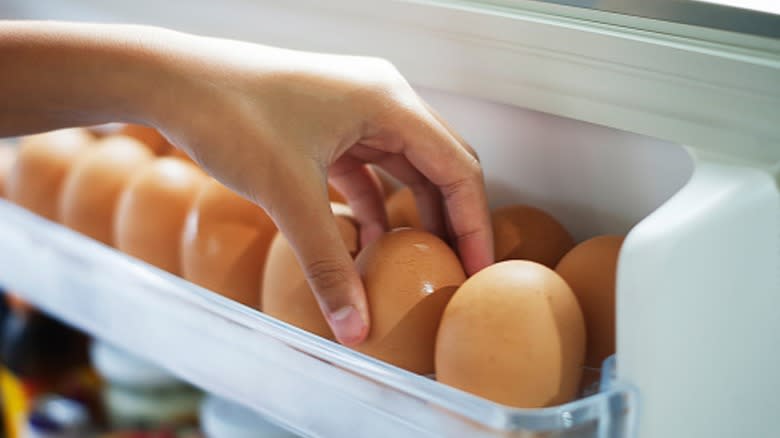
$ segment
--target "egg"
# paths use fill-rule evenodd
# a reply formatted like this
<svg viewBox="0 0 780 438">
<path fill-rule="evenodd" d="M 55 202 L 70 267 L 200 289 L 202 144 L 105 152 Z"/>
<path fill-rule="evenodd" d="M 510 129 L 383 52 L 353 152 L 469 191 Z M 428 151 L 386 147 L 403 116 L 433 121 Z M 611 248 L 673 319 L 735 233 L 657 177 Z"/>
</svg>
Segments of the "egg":
<svg viewBox="0 0 780 438">
<path fill-rule="evenodd" d="M 330 201 L 334 203 L 342 203 L 342 204 L 347 202 L 345 197 L 333 186 L 330 184 L 328 184 L 328 196 Z"/>
<path fill-rule="evenodd" d="M 459 259 L 449 246 L 433 234 L 421 230 L 398 229 L 385 234 L 361 250 L 356 259 L 356 265 L 365 287 L 371 320 L 371 328 L 366 340 L 354 349 L 415 373 L 426 374 L 434 372 L 434 348 L 437 330 L 442 313 L 451 296 L 466 278 Z"/>
<path fill-rule="evenodd" d="M 145 145 L 130 137 L 118 135 L 111 135 L 95 142 L 95 146 L 81 155 L 71 168 L 65 179 L 59 203 L 59 221 L 72 229 L 108 245 L 114 245 L 113 236 L 114 216 L 122 190 L 136 171 L 153 160 L 154 156 Z"/>
<path fill-rule="evenodd" d="M 523 408 L 536 408 L 556 405 L 570 401 L 577 394 L 585 352 L 585 327 L 582 312 L 572 291 L 563 279 L 551 269 L 532 261 L 512 260 L 498 263 L 481 270 L 465 281 L 449 302 L 442 317 L 437 339 L 435 356 L 436 378 L 440 382 L 505 405 Z"/>
<path fill-rule="evenodd" d="M 573 247 L 575 243 L 571 235 L 557 220 L 547 213 L 539 209 L 523 205 L 512 205 L 497 209 L 492 214 L 492 222 L 494 238 L 495 260 L 500 261 L 512 259 L 518 259 L 535 261 L 553 269 L 561 258 Z"/>
<path fill-rule="evenodd" d="M 17 150 L 16 147 L 9 145 L 0 143 L 0 198 L 6 197 L 6 183 L 9 174 L 15 162 L 17 154 Z"/>
<path fill-rule="evenodd" d="M 276 233 L 276 228 L 273 222 L 262 208 L 238 195 L 215 180 L 211 179 L 203 185 L 189 212 L 182 236 L 181 249 L 183 278 L 250 307 L 260 307 L 258 291 L 261 285 L 266 256 L 272 239 Z"/>
<path fill-rule="evenodd" d="M 198 164 L 183 150 L 179 148 L 173 146 L 168 150 L 166 151 L 165 156 L 173 157 L 178 158 L 196 165 Z"/>
<path fill-rule="evenodd" d="M 261 309 L 264 313 L 327 339 L 335 340 L 335 336 L 329 326 L 308 283 L 305 275 L 288 240 L 282 233 L 277 233 L 272 241 L 267 255 L 261 291 Z M 345 205 L 332 203 L 331 207 L 341 236 L 350 254 L 354 257 L 359 247 L 359 234 L 358 227 L 352 216 L 351 210 Z"/>
<path fill-rule="evenodd" d="M 621 236 L 607 235 L 592 238 L 581 243 L 566 254 L 556 268 L 556 272 L 568 283 L 578 300 L 583 312 L 588 336 L 586 352 L 585 366 L 592 369 L 599 369 L 606 358 L 615 353 L 615 291 L 618 257 L 624 238 Z M 597 379 L 598 373 L 589 372 L 585 383 L 586 387 Z"/>
<path fill-rule="evenodd" d="M 156 155 L 162 155 L 167 154 L 172 147 L 165 137 L 158 131 L 154 128 L 142 125 L 134 124 L 126 124 L 116 131 L 117 134 L 132 137 L 144 144 Z"/>
<path fill-rule="evenodd" d="M 423 228 L 413 192 L 408 187 L 404 187 L 391 195 L 386 202 L 386 210 L 388 218 L 388 222 L 390 229 L 406 227 L 421 229 Z"/>
<path fill-rule="evenodd" d="M 69 170 L 79 156 L 92 146 L 94 138 L 85 129 L 74 128 L 54 131 L 25 137 L 20 143 L 17 158 L 9 173 L 6 188 L 8 199 L 25 208 L 50 220 L 57 221 L 59 199 L 64 181 Z"/>
<path fill-rule="evenodd" d="M 205 174 L 197 167 L 180 159 L 164 157 L 156 159 L 144 166 L 136 172 L 122 191 L 115 216 L 114 239 L 117 248 L 126 253 L 177 275 L 181 272 L 180 250 L 182 233 L 189 210 L 206 179 Z"/>
</svg>

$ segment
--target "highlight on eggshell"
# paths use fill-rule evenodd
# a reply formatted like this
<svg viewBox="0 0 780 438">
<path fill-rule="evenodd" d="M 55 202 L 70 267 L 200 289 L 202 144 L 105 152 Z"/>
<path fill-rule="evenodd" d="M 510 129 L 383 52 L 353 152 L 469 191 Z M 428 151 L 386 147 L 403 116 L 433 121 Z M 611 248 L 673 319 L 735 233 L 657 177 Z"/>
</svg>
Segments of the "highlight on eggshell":
<svg viewBox="0 0 780 438">
<path fill-rule="evenodd" d="M 261 309 L 264 313 L 307 331 L 327 339 L 335 340 L 335 336 L 329 326 L 310 287 L 289 241 L 281 232 L 277 232 L 271 243 L 266 260 L 261 292 Z M 359 229 L 350 209 L 344 204 L 331 203 L 331 209 L 342 239 L 353 258 L 359 249 Z"/>
<path fill-rule="evenodd" d="M 148 126 L 135 124 L 125 124 L 116 131 L 116 134 L 128 136 L 136 139 L 145 145 L 156 155 L 166 155 L 173 147 L 163 135 L 156 129 Z"/>
<path fill-rule="evenodd" d="M 494 210 L 491 215 L 494 239 L 494 246 L 495 260 L 500 261 L 513 259 L 528 260 L 540 263 L 550 268 L 554 268 L 560 260 L 575 244 L 574 240 L 567 230 L 552 216 L 540 209 L 525 205 L 511 205 Z"/>
<path fill-rule="evenodd" d="M 361 250 L 356 259 L 356 265 L 364 284 L 371 320 L 371 329 L 365 341 L 354 348 L 358 351 L 419 374 L 431 374 L 434 370 L 434 347 L 440 319 L 447 302 L 466 277 L 458 257 L 449 246 L 433 234 L 421 230 L 399 229 L 385 234 Z"/>
<path fill-rule="evenodd" d="M 68 172 L 63 184 L 62 193 L 59 200 L 58 216 L 61 223 L 74 230 L 108 245 L 113 245 L 115 214 L 121 193 L 135 172 L 154 159 L 152 152 L 143 144 L 133 138 L 121 135 L 112 135 L 96 141 L 93 147 L 81 155 Z"/>
<path fill-rule="evenodd" d="M 15 163 L 18 151 L 15 145 L 0 142 L 0 198 L 6 198 L 6 186 L 9 175 L 14 164 Z"/>
<path fill-rule="evenodd" d="M 250 307 L 259 307 L 260 299 L 258 292 L 261 286 L 265 261 L 271 242 L 277 231 L 273 222 L 262 208 L 238 195 L 214 179 L 209 179 L 201 188 L 189 211 L 181 240 L 182 274 L 183 278 Z"/>
<path fill-rule="evenodd" d="M 19 145 L 17 155 L 6 182 L 6 193 L 9 200 L 49 220 L 56 221 L 58 217 L 59 200 L 65 178 L 71 167 L 84 152 L 91 148 L 94 138 L 87 130 L 80 128 L 71 128 L 23 137 Z"/>
<path fill-rule="evenodd" d="M 582 242 L 566 254 L 556 267 L 556 271 L 570 286 L 582 309 L 588 335 L 585 364 L 586 368 L 582 385 L 587 389 L 598 381 L 599 374 L 596 370 L 601 368 L 603 361 L 616 351 L 615 331 L 616 321 L 616 279 L 619 253 L 624 240 L 623 236 L 606 235 L 595 237 Z"/>
<path fill-rule="evenodd" d="M 114 240 L 118 249 L 128 254 L 174 274 L 179 275 L 181 270 L 180 250 L 182 233 L 189 210 L 207 177 L 197 166 L 176 158 L 164 157 L 153 160 L 135 173 L 122 192 L 115 217 Z"/>
<path fill-rule="evenodd" d="M 408 227 L 418 229 L 423 229 L 422 223 L 413 192 L 408 187 L 404 187 L 392 194 L 386 201 L 386 210 L 388 218 L 388 222 L 390 229 Z"/>
<path fill-rule="evenodd" d="M 577 395 L 585 354 L 586 333 L 584 319 L 576 298 L 567 283 L 550 268 L 535 262 L 520 260 L 511 260 L 492 265 L 473 275 L 457 290 L 445 309 L 438 332 L 435 354 L 436 378 L 440 382 L 505 405 L 523 408 L 537 408 L 557 405 L 571 400 Z"/>
<path fill-rule="evenodd" d="M 174 157 L 191 163 L 195 165 L 199 165 L 183 150 L 175 146 L 171 146 L 171 148 L 166 151 L 165 156 Z"/>
</svg>

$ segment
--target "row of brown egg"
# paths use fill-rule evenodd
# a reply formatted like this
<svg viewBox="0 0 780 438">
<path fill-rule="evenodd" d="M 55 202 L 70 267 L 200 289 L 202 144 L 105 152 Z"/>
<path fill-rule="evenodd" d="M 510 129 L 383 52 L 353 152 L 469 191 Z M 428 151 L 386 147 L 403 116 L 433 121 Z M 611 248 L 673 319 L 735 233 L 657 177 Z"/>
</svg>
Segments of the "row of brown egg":
<svg viewBox="0 0 780 438">
<path fill-rule="evenodd" d="M 515 204 L 492 212 L 496 263 L 467 279 L 454 251 L 436 236 L 423 231 L 412 192 L 383 179 L 390 228 L 412 227 L 390 232 L 361 250 L 358 226 L 347 206 L 337 203 L 331 205 L 344 242 L 354 257 L 367 292 L 372 328 L 368 338 L 357 350 L 418 374 L 434 374 L 439 381 L 498 402 L 517 407 L 542 407 L 569 401 L 595 377 L 582 372 L 598 368 L 602 360 L 614 352 L 614 294 L 617 259 L 622 237 L 600 236 L 577 245 L 564 227 L 545 211 Z M 7 198 L 30 210 L 174 274 L 327 339 L 335 339 L 312 294 L 290 245 L 263 210 L 210 178 L 153 129 L 129 125 L 98 138 L 85 129 L 69 129 L 26 137 L 15 158 L 0 148 L 0 195 L 5 174 Z M 338 192 L 331 190 L 332 201 L 343 202 Z"/>
</svg>

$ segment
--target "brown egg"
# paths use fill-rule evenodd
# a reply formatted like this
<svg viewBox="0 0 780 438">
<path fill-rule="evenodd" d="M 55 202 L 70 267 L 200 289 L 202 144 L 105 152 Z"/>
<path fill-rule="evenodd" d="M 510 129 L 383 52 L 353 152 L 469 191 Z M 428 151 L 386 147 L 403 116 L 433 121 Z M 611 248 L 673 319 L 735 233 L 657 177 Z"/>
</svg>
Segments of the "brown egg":
<svg viewBox="0 0 780 438">
<path fill-rule="evenodd" d="M 197 165 L 198 165 L 185 151 L 177 147 L 171 146 L 171 148 L 165 152 L 165 156 L 175 157 L 191 163 Z"/>
<path fill-rule="evenodd" d="M 327 339 L 336 340 L 322 313 L 291 245 L 282 233 L 277 233 L 272 242 L 268 251 L 262 285 L 261 300 L 261 308 L 264 313 Z M 331 207 L 342 238 L 353 258 L 359 247 L 359 234 L 357 225 L 354 221 L 351 210 L 345 205 L 332 203 Z"/>
<path fill-rule="evenodd" d="M 422 229 L 422 224 L 413 193 L 408 187 L 404 187 L 390 196 L 386 202 L 386 209 L 388 217 L 388 221 L 390 229 L 406 227 Z"/>
<path fill-rule="evenodd" d="M 181 266 L 180 259 L 181 237 L 188 212 L 206 178 L 205 174 L 197 167 L 180 159 L 164 157 L 155 159 L 135 173 L 121 194 L 115 217 L 114 234 L 117 248 L 126 253 L 174 274 L 179 274 Z"/>
<path fill-rule="evenodd" d="M 16 147 L 0 143 L 0 198 L 6 197 L 6 182 L 13 166 L 16 160 L 17 152 Z"/>
<path fill-rule="evenodd" d="M 330 184 L 328 184 L 328 192 L 329 200 L 334 203 L 339 203 L 343 204 L 347 202 L 345 197 L 333 186 Z"/>
<path fill-rule="evenodd" d="M 202 188 L 189 212 L 183 234 L 181 247 L 182 265 L 182 276 L 186 279 L 236 301 L 251 307 L 258 307 L 260 303 L 258 291 L 261 285 L 266 255 L 272 239 L 276 233 L 276 228 L 273 222 L 262 208 L 236 194 L 215 180 L 210 179 Z"/>
<path fill-rule="evenodd" d="M 81 155 L 71 168 L 64 182 L 59 204 L 59 220 L 65 225 L 83 234 L 109 245 L 114 245 L 113 237 L 114 215 L 123 189 L 136 171 L 153 160 L 154 156 L 146 146 L 131 137 L 116 135 L 106 137 L 95 142 L 95 146 Z"/>
<path fill-rule="evenodd" d="M 528 260 L 537 262 L 551 268 L 555 267 L 558 262 L 574 245 L 574 240 L 565 228 L 555 219 L 544 211 L 533 207 L 522 205 L 512 205 L 495 210 L 492 214 L 492 222 L 494 237 L 495 259 L 499 261 L 514 259 Z"/>
<path fill-rule="evenodd" d="M 434 346 L 440 318 L 448 301 L 457 288 L 466 278 L 458 257 L 446 244 L 437 237 L 425 231 L 409 229 L 399 229 L 385 234 L 362 250 L 356 258 L 356 265 L 365 286 L 371 319 L 371 329 L 366 340 L 354 349 L 413 372 L 424 374 L 432 373 L 434 369 Z"/>
<path fill-rule="evenodd" d="M 585 352 L 585 328 L 582 313 L 574 295 L 564 280 L 552 270 L 536 262 L 513 260 L 498 263 L 488 267 L 469 278 L 458 290 L 448 304 L 441 321 L 436 346 L 436 379 L 441 382 L 502 404 L 525 408 L 545 407 L 565 403 L 575 397 L 579 384 Z"/>
<path fill-rule="evenodd" d="M 57 220 L 59 198 L 66 175 L 77 158 L 90 147 L 94 139 L 86 130 L 78 128 L 53 131 L 26 137 L 20 143 L 17 158 L 7 180 L 6 192 L 9 199 L 19 205 L 50 220 Z"/>
<path fill-rule="evenodd" d="M 132 137 L 144 144 L 156 155 L 165 155 L 172 147 L 165 137 L 158 131 L 154 128 L 142 125 L 134 124 L 126 124 L 117 131 L 117 134 Z"/>
<path fill-rule="evenodd" d="M 607 235 L 595 237 L 580 244 L 566 254 L 557 266 L 556 271 L 571 287 L 582 309 L 588 335 L 586 352 L 585 366 L 591 368 L 600 368 L 604 360 L 615 352 L 615 290 L 618 256 L 624 237 Z M 598 373 L 590 373 L 583 385 L 588 386 L 598 377 Z"/>
</svg>

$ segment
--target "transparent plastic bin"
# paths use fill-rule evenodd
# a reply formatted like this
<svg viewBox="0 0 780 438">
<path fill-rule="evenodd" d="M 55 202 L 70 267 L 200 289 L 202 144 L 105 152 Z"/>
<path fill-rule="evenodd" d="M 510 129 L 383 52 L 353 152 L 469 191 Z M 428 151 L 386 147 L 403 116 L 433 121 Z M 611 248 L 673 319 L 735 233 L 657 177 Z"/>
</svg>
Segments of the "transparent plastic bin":
<svg viewBox="0 0 780 438">
<path fill-rule="evenodd" d="M 632 437 L 636 431 L 638 395 L 634 389 L 614 380 L 614 371 L 605 371 L 603 389 L 597 394 L 561 406 L 529 410 L 502 406 L 386 364 L 300 330 L 157 269 L 6 202 L 0 201 L 0 282 L 51 313 L 92 334 L 136 354 L 217 395 L 244 404 L 301 435 L 328 437 L 351 436 L 392 437 L 420 436 L 517 437 Z M 692 161 L 686 150 L 676 145 L 638 135 L 513 107 L 422 89 L 421 93 L 453 123 L 478 151 L 485 173 L 491 207 L 521 202 L 543 208 L 560 220 L 578 241 L 597 234 L 626 233 L 666 201 L 691 177 Z M 604 370 L 615 370 L 613 361 Z"/>
<path fill-rule="evenodd" d="M 504 407 L 383 363 L 297 329 L 122 254 L 110 248 L 43 219 L 5 201 L 0 201 L 0 276 L 5 287 L 18 292 L 41 308 L 92 334 L 142 356 L 206 390 L 244 404 L 304 436 L 370 436 L 374 437 L 441 436 L 494 437 L 498 436 L 629 437 L 636 413 L 636 395 L 631 388 L 617 384 L 594 396 L 557 407 L 531 410 Z"/>
</svg>

